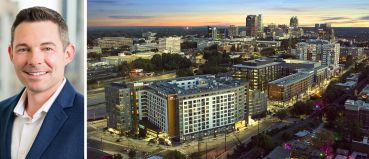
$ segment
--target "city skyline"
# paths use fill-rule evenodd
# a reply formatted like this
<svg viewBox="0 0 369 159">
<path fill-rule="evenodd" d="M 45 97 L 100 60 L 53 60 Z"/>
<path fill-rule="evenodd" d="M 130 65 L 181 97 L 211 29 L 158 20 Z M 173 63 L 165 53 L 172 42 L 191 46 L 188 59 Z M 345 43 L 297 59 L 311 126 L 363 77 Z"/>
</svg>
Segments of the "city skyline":
<svg viewBox="0 0 369 159">
<path fill-rule="evenodd" d="M 194 2 L 184 1 L 171 1 L 167 0 L 153 1 L 144 0 L 140 1 L 124 0 L 126 1 L 112 0 L 88 0 L 88 27 L 107 26 L 205 26 L 209 25 L 214 26 L 225 26 L 230 25 L 245 26 L 245 19 L 247 15 L 253 15 L 262 14 L 263 18 L 263 24 L 266 25 L 271 23 L 280 24 L 289 24 L 289 19 L 293 16 L 297 16 L 299 20 L 299 25 L 303 27 L 313 27 L 315 23 L 331 23 L 333 27 L 365 27 L 369 26 L 369 13 L 367 9 L 369 2 L 355 0 L 355 1 L 317 1 L 319 0 L 307 1 L 278 0 L 273 2 L 262 0 L 238 0 L 224 1 L 216 0 L 210 1 L 206 0 L 202 0 Z"/>
</svg>

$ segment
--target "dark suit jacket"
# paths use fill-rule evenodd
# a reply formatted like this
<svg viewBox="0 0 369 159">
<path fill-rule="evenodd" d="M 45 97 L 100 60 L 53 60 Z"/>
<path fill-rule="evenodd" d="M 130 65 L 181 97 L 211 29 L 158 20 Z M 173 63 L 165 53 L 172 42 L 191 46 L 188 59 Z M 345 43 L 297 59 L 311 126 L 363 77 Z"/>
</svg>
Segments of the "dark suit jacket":
<svg viewBox="0 0 369 159">
<path fill-rule="evenodd" d="M 80 159 L 84 158 L 84 99 L 82 95 L 76 92 L 68 80 L 67 80 L 63 88 L 46 115 L 42 125 L 26 158 L 29 159 Z M 0 159 L 11 159 L 11 143 L 13 122 L 15 117 L 13 111 L 24 89 L 17 95 L 0 102 Z"/>
</svg>

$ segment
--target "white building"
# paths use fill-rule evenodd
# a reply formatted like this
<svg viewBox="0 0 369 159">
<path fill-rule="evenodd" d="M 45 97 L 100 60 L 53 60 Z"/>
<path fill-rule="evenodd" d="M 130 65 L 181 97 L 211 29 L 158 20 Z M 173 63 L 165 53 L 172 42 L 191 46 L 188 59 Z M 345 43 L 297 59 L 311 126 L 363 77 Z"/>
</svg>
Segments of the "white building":
<svg viewBox="0 0 369 159">
<path fill-rule="evenodd" d="M 322 65 L 330 66 L 334 68 L 334 69 L 338 68 L 340 51 L 340 44 L 338 43 L 332 43 L 328 44 L 323 44 L 321 48 L 322 54 Z"/>
<path fill-rule="evenodd" d="M 166 80 L 148 82 L 145 84 L 140 84 L 141 89 L 138 92 L 137 106 L 139 109 L 139 119 L 146 118 L 155 125 L 172 137 L 176 136 L 183 140 L 193 139 L 199 135 L 204 136 L 223 131 L 225 129 L 235 129 L 237 121 L 246 124 L 245 118 L 247 111 L 246 99 L 245 96 L 247 87 L 245 83 L 230 77 L 216 77 L 212 75 L 203 75 L 199 76 L 195 76 L 178 78 Z"/>
<path fill-rule="evenodd" d="M 164 38 L 160 38 L 159 41 L 159 51 L 165 52 L 168 53 L 179 53 L 181 48 L 180 47 L 181 38 L 179 37 L 166 37 Z"/>
<path fill-rule="evenodd" d="M 292 49 L 291 52 L 293 54 L 301 60 L 307 60 L 307 56 L 308 52 L 309 44 L 304 42 L 301 42 L 297 43 L 296 49 Z"/>
<path fill-rule="evenodd" d="M 125 46 L 132 46 L 133 44 L 133 40 L 132 38 L 120 37 L 105 37 L 97 39 L 98 46 L 102 48 L 109 48 Z"/>
</svg>

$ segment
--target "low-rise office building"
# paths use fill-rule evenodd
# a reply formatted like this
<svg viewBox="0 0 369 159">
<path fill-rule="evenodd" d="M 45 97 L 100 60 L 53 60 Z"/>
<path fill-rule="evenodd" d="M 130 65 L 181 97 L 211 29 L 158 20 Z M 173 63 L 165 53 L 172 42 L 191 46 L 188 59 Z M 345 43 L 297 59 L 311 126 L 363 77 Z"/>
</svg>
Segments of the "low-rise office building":
<svg viewBox="0 0 369 159">
<path fill-rule="evenodd" d="M 369 103 L 366 102 L 361 100 L 346 100 L 345 105 L 344 103 L 345 111 L 345 117 L 348 121 L 359 122 L 359 125 L 362 126 L 363 129 L 369 129 Z"/>
<path fill-rule="evenodd" d="M 132 130 L 133 128 L 133 118 L 131 100 L 131 90 L 126 84 L 120 83 L 111 83 L 111 84 L 105 87 L 105 99 L 106 103 L 107 121 L 107 125 L 109 128 L 113 128 L 117 130 L 122 134 L 122 133 L 126 133 Z"/>
<path fill-rule="evenodd" d="M 263 91 L 267 90 L 268 84 L 268 82 L 275 80 L 282 77 L 282 69 L 281 62 L 276 62 L 272 59 L 263 58 L 259 59 L 258 59 L 246 61 L 241 64 L 233 65 L 233 75 L 236 79 L 240 79 L 244 80 L 249 81 L 249 85 L 251 90 L 258 89 L 262 91 Z"/>
<path fill-rule="evenodd" d="M 267 98 L 267 94 L 263 91 L 257 90 L 249 90 L 247 94 L 247 103 L 248 113 L 249 117 L 254 118 L 255 116 L 259 116 L 267 112 L 267 103 L 268 99 Z"/>
<path fill-rule="evenodd" d="M 133 44 L 133 40 L 132 38 L 120 37 L 105 37 L 97 39 L 98 46 L 101 48 L 110 48 L 126 46 L 132 46 Z"/>
<path fill-rule="evenodd" d="M 296 101 L 300 99 L 304 98 L 305 94 L 306 96 L 313 85 L 314 75 L 313 71 L 302 71 L 297 73 L 296 73 L 276 80 L 271 82 L 269 82 L 268 89 L 268 99 L 272 102 L 277 102 L 278 104 L 287 105 L 291 105 Z"/>
</svg>

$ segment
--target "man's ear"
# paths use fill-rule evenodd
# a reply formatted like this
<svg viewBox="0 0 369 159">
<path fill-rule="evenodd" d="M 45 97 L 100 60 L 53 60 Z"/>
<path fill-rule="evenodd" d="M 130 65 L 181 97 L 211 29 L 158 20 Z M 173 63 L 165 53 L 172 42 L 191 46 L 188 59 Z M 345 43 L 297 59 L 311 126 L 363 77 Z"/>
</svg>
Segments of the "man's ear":
<svg viewBox="0 0 369 159">
<path fill-rule="evenodd" d="M 11 61 L 13 61 L 13 53 L 12 44 L 9 44 L 8 49 L 8 54 Z"/>
<path fill-rule="evenodd" d="M 65 60 L 65 65 L 69 64 L 73 59 L 76 51 L 75 46 L 76 45 L 70 44 L 65 48 L 65 54 L 64 59 L 65 57 L 64 62 Z"/>
</svg>

